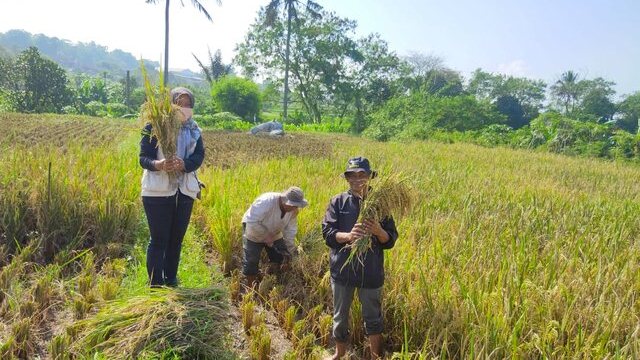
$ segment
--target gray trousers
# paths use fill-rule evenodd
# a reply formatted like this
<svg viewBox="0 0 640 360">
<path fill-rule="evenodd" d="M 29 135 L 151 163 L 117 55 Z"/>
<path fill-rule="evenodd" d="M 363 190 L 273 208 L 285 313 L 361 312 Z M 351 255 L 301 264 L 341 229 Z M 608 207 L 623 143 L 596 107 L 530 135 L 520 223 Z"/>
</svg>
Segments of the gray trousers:
<svg viewBox="0 0 640 360">
<path fill-rule="evenodd" d="M 381 303 L 382 287 L 375 289 L 370 289 L 340 285 L 332 281 L 333 303 L 334 308 L 333 327 L 333 335 L 336 341 L 343 342 L 348 342 L 349 338 L 349 328 L 350 308 L 352 303 L 355 290 L 357 289 L 362 311 L 362 317 L 364 321 L 365 333 L 370 336 L 383 333 L 383 321 Z"/>
<path fill-rule="evenodd" d="M 273 246 L 270 247 L 265 244 L 254 242 L 246 238 L 244 234 L 246 227 L 246 223 L 242 223 L 243 233 L 242 239 L 243 243 L 243 252 L 242 271 L 243 275 L 248 276 L 258 275 L 259 269 L 259 263 L 262 251 L 264 248 L 266 250 L 270 263 L 281 264 L 286 258 L 291 258 L 286 245 L 282 238 L 274 241 Z"/>
<path fill-rule="evenodd" d="M 259 270 L 259 263 L 262 251 L 264 248 L 266 250 L 270 263 L 281 264 L 285 259 L 285 255 L 288 256 L 288 252 L 283 239 L 276 240 L 270 248 L 268 245 L 261 243 L 256 243 L 243 236 L 243 275 L 249 276 L 258 274 Z"/>
</svg>

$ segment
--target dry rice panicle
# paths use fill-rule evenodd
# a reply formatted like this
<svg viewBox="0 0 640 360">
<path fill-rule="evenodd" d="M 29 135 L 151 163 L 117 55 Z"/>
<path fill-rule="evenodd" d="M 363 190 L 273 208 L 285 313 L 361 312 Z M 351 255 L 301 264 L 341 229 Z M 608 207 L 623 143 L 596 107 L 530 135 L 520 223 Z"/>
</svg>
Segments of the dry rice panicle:
<svg viewBox="0 0 640 360">
<path fill-rule="evenodd" d="M 372 187 L 362 205 L 358 222 L 362 222 L 366 219 L 378 222 L 387 217 L 393 217 L 396 221 L 409 213 L 413 204 L 413 193 L 408 177 L 402 173 L 398 173 L 380 178 Z M 365 254 L 371 247 L 371 236 L 365 236 L 344 247 L 350 250 L 350 255 L 343 268 L 356 259 L 363 264 Z"/>
<path fill-rule="evenodd" d="M 169 88 L 164 85 L 162 70 L 160 68 L 160 79 L 157 87 L 153 86 L 149 78 L 143 63 L 141 67 L 144 83 L 146 101 L 141 105 L 140 118 L 143 123 L 150 123 L 152 126 L 151 136 L 156 138 L 165 158 L 170 158 L 176 155 L 177 142 L 177 138 L 181 125 L 181 121 L 179 107 L 172 103 Z M 173 181 L 177 175 L 174 171 L 168 174 Z"/>
</svg>

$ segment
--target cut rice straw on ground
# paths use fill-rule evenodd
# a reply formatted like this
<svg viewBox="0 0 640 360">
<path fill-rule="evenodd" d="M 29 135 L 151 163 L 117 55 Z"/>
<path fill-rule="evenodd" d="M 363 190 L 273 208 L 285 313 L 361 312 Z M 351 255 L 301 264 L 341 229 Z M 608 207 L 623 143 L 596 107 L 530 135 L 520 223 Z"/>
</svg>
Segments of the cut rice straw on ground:
<svg viewBox="0 0 640 360">
<path fill-rule="evenodd" d="M 202 289 L 153 289 L 149 293 L 122 301 L 114 301 L 90 318 L 75 323 L 68 331 L 74 338 L 71 353 L 78 358 L 90 357 L 96 352 L 100 352 L 109 358 L 118 359 L 136 358 L 146 354 L 161 354 L 168 351 L 186 358 L 223 359 L 228 357 L 228 350 L 225 350 L 224 339 L 226 335 L 227 305 L 223 289 L 218 288 L 206 288 Z"/>
<path fill-rule="evenodd" d="M 409 178 L 403 174 L 399 173 L 380 178 L 372 187 L 362 205 L 358 222 L 362 222 L 366 219 L 372 221 L 379 222 L 388 217 L 393 217 L 396 222 L 411 210 L 413 192 L 409 183 Z M 349 257 L 343 266 L 344 267 L 356 260 L 363 264 L 364 257 L 372 245 L 371 240 L 371 236 L 365 236 L 346 246 L 345 249 L 350 249 L 350 253 Z"/>
</svg>

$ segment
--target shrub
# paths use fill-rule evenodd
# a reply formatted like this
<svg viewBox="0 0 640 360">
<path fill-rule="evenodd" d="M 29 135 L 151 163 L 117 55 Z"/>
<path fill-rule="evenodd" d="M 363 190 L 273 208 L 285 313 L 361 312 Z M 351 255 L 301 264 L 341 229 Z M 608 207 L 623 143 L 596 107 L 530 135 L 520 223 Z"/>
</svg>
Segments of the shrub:
<svg viewBox="0 0 640 360">
<path fill-rule="evenodd" d="M 547 147 L 549 151 L 559 153 L 574 155 L 582 154 L 586 155 L 603 157 L 607 155 L 608 149 L 611 145 L 610 137 L 612 132 L 610 125 L 599 124 L 592 122 L 584 122 L 570 119 L 556 113 L 546 113 L 531 121 L 531 129 L 536 131 L 547 139 Z"/>
<path fill-rule="evenodd" d="M 140 87 L 139 87 L 132 90 L 130 96 L 130 100 L 129 98 L 131 108 L 135 109 L 139 109 L 141 105 L 145 102 L 145 95 L 144 88 Z M 198 104 L 198 99 L 196 99 L 196 104 Z"/>
<path fill-rule="evenodd" d="M 194 117 L 199 126 L 204 127 L 211 129 L 224 130 L 236 130 L 245 131 L 249 130 L 252 126 L 252 124 L 243 120 L 235 114 L 228 112 L 221 112 L 211 115 L 202 115 Z"/>
<path fill-rule="evenodd" d="M 211 91 L 212 97 L 217 109 L 224 112 L 231 112 L 246 120 L 251 120 L 259 114 L 260 104 L 260 92 L 257 84 L 250 80 L 238 77 L 229 76 L 221 79 L 213 85 Z"/>
<path fill-rule="evenodd" d="M 477 144 L 485 146 L 491 146 L 504 145 L 509 144 L 514 131 L 511 127 L 506 125 L 500 124 L 494 124 L 486 127 L 476 132 L 475 141 Z"/>
<path fill-rule="evenodd" d="M 79 113 L 78 109 L 75 106 L 69 105 L 62 107 L 62 113 L 67 114 L 78 115 Z"/>
<path fill-rule="evenodd" d="M 611 156 L 615 158 L 625 159 L 629 159 L 640 156 L 640 137 L 623 130 L 615 130 L 611 138 L 613 144 L 610 152 Z"/>
<path fill-rule="evenodd" d="M 8 112 L 15 111 L 15 104 L 10 92 L 0 88 L 0 112 Z"/>
<path fill-rule="evenodd" d="M 111 117 L 121 117 L 127 114 L 131 111 L 130 110 L 126 105 L 119 103 L 107 103 L 106 106 L 106 111 L 108 116 Z"/>
<path fill-rule="evenodd" d="M 416 138 L 420 139 L 429 138 L 431 133 L 438 130 L 453 131 L 459 131 L 478 130 L 487 125 L 504 123 L 506 119 L 504 115 L 498 113 L 490 103 L 479 101 L 472 96 L 437 97 L 424 93 L 415 93 L 411 95 L 395 97 L 389 101 L 379 110 L 371 115 L 371 124 L 364 132 L 365 136 L 384 141 L 394 138 Z"/>
<path fill-rule="evenodd" d="M 85 105 L 84 108 L 84 114 L 86 115 L 103 117 L 107 115 L 107 110 L 106 105 L 100 102 L 96 101 L 91 101 Z"/>
<path fill-rule="evenodd" d="M 306 131 L 315 132 L 338 133 L 349 133 L 351 129 L 351 122 L 343 118 L 337 117 L 333 118 L 329 117 L 327 118 L 323 118 L 321 123 L 317 124 L 301 123 L 303 124 L 296 125 L 285 123 L 284 126 L 285 131 Z"/>
</svg>

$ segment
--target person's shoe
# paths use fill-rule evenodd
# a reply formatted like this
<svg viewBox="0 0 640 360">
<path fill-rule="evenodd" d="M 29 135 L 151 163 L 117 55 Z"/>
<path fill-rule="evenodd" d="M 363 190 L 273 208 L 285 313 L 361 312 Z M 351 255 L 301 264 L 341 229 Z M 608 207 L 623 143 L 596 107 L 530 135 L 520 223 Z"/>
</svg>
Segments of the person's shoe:
<svg viewBox="0 0 640 360">
<path fill-rule="evenodd" d="M 179 280 L 176 278 L 172 279 L 165 279 L 165 286 L 175 288 L 179 286 Z"/>
</svg>

